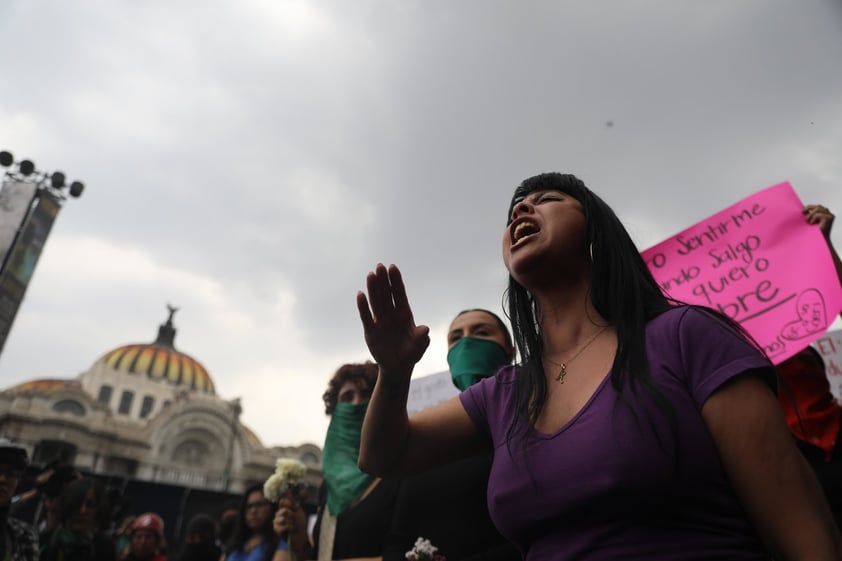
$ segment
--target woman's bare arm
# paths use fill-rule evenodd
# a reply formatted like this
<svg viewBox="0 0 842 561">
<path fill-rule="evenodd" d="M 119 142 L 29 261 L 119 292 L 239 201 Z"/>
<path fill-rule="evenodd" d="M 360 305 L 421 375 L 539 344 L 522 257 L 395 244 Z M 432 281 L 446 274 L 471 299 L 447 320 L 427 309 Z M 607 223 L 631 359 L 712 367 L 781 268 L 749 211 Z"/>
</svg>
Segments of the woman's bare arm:
<svg viewBox="0 0 842 561">
<path fill-rule="evenodd" d="M 760 376 L 749 372 L 735 378 L 714 392 L 702 407 L 702 415 L 712 435 L 729 478 L 740 500 L 775 559 L 790 561 L 798 560 L 835 561 L 842 559 L 840 539 L 834 520 L 815 476 L 795 445 L 784 420 L 777 398 Z"/>
</svg>

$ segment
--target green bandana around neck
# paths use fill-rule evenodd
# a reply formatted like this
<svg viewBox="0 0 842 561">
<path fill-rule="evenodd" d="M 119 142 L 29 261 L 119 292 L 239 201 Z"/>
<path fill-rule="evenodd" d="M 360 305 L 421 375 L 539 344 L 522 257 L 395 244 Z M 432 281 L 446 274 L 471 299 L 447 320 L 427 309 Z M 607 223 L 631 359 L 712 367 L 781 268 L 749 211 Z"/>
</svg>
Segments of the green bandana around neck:
<svg viewBox="0 0 842 561">
<path fill-rule="evenodd" d="M 453 383 L 458 388 L 463 391 L 484 378 L 493 376 L 500 367 L 508 364 L 509 358 L 505 350 L 499 343 L 486 339 L 471 337 L 463 337 L 449 349 L 447 358 Z"/>
<path fill-rule="evenodd" d="M 327 432 L 322 459 L 324 479 L 327 487 L 327 504 L 332 515 L 337 516 L 349 507 L 365 490 L 373 478 L 359 469 L 358 462 L 362 423 L 369 403 L 359 404 L 338 403 L 333 412 Z"/>
</svg>

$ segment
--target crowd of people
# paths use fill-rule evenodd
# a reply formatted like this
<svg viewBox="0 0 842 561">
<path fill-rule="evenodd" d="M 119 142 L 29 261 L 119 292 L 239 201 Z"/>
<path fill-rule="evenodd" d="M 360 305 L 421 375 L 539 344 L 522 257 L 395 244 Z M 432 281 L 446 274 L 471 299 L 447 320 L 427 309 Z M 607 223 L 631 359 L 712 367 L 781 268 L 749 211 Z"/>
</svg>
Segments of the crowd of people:
<svg viewBox="0 0 842 561">
<path fill-rule="evenodd" d="M 507 312 L 511 327 L 489 309 L 467 309 L 454 316 L 447 333 L 447 361 L 458 396 L 409 417 L 405 409 L 413 367 L 429 346 L 429 328 L 416 324 L 399 269 L 377 265 L 356 298 L 366 343 L 375 362 L 344 364 L 332 375 L 322 399 L 330 419 L 323 450 L 323 481 L 316 513 L 308 518 L 300 497 L 287 493 L 276 504 L 266 498 L 261 484 L 246 489 L 238 508 L 216 518 L 204 513 L 192 517 L 177 552 L 167 546 L 162 518 L 152 511 L 117 521 L 113 502 L 98 482 L 67 469 L 50 468 L 39 483 L 41 513 L 30 511 L 25 493 L 12 509 L 12 497 L 27 463 L 26 451 L 9 442 L 0 442 L 0 560 L 251 561 L 360 560 L 378 561 L 653 560 L 842 560 L 842 449 L 838 445 L 842 410 L 832 394 L 819 356 L 809 347 L 775 367 L 740 325 L 714 310 L 677 301 L 662 292 L 613 209 L 574 176 L 548 172 L 519 184 L 510 202 L 502 243 L 503 261 L 509 273 Z M 805 219 L 822 230 L 842 281 L 842 264 L 829 239 L 834 215 L 817 204 L 804 207 Z"/>
<path fill-rule="evenodd" d="M 14 561 L 219 561 L 265 560 L 288 561 L 280 553 L 286 553 L 285 543 L 271 528 L 276 507 L 263 496 L 262 485 L 251 486 L 243 495 L 240 505 L 223 504 L 218 512 L 196 514 L 186 523 L 180 543 L 175 547 L 167 542 L 163 517 L 158 513 L 125 514 L 127 501 L 118 491 L 107 487 L 102 480 L 84 475 L 63 463 L 47 465 L 35 479 L 34 487 L 15 496 L 15 491 L 28 467 L 27 451 L 6 439 L 0 440 L 0 559 Z"/>
</svg>

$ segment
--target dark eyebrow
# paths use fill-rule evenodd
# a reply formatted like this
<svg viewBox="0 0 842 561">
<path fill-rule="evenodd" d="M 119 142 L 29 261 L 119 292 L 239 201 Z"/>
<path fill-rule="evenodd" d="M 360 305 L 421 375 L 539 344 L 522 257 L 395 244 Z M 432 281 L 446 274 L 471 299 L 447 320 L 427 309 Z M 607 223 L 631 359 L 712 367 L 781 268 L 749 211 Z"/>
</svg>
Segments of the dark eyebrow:
<svg viewBox="0 0 842 561">
<path fill-rule="evenodd" d="M 543 190 L 539 190 L 535 191 L 529 194 L 536 194 L 535 198 L 539 198 L 544 195 L 550 193 L 555 193 L 563 196 L 567 194 L 565 192 L 555 189 L 547 189 Z"/>
<path fill-rule="evenodd" d="M 530 192 L 523 195 L 518 196 L 512 199 L 512 207 L 529 197 L 532 197 L 533 200 L 545 194 L 553 192 L 565 195 L 565 192 L 555 189 L 539 189 Z"/>
</svg>

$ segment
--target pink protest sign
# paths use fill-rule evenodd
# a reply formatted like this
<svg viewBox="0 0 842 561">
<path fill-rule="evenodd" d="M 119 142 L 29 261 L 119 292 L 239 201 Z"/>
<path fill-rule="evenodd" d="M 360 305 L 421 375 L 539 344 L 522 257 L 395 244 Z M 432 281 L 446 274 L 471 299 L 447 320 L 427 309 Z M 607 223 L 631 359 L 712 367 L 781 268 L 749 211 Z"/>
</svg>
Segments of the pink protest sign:
<svg viewBox="0 0 842 561">
<path fill-rule="evenodd" d="M 785 182 L 763 190 L 753 195 L 643 252 L 642 255 L 665 294 L 684 302 L 712 307 L 741 323 L 777 364 L 790 357 L 822 335 L 842 309 L 842 290 L 826 243 L 819 229 L 807 223 L 802 213 L 803 205 L 789 183 Z"/>
</svg>

